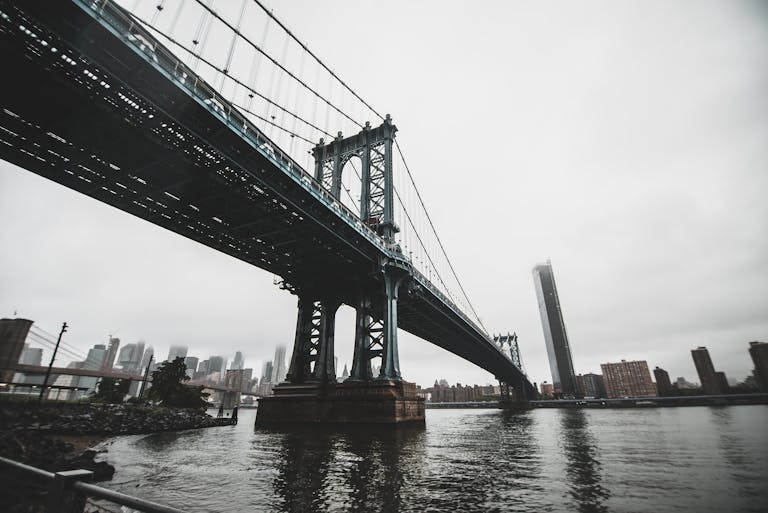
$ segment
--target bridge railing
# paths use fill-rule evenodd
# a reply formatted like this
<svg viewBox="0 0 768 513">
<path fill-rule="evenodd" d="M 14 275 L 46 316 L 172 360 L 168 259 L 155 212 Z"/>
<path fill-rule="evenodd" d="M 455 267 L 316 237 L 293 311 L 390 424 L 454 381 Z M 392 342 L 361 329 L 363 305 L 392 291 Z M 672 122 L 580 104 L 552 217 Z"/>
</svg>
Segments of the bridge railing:
<svg viewBox="0 0 768 513">
<path fill-rule="evenodd" d="M 391 251 L 385 241 L 369 226 L 364 223 L 352 210 L 335 198 L 309 173 L 305 169 L 282 150 L 244 115 L 227 99 L 221 95 L 177 56 L 163 45 L 139 22 L 127 11 L 110 0 L 104 0 L 87 3 L 75 0 L 82 7 L 102 21 L 127 45 L 133 48 L 149 63 L 159 68 L 169 78 L 194 98 L 220 121 L 252 144 L 256 150 L 268 159 L 277 167 L 293 178 L 300 186 L 318 198 L 371 242 L 385 252 Z"/>
<path fill-rule="evenodd" d="M 101 504 L 88 502 L 89 498 L 101 499 L 116 504 L 148 513 L 184 513 L 182 510 L 111 490 L 89 483 L 93 478 L 93 472 L 85 470 L 72 470 L 53 473 L 9 459 L 0 456 L 0 464 L 18 473 L 22 473 L 34 480 L 42 481 L 47 492 L 45 499 L 47 513 L 71 513 L 98 510 L 109 510 L 109 508 L 100 508 Z"/>
</svg>

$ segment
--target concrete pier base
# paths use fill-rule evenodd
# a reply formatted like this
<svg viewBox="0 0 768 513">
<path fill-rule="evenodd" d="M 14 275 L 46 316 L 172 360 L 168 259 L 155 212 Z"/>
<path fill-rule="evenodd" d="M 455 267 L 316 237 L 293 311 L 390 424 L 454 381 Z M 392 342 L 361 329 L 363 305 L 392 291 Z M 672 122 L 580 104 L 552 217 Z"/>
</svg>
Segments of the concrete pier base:
<svg viewBox="0 0 768 513">
<path fill-rule="evenodd" d="M 326 384 L 314 383 L 295 385 L 286 383 L 275 386 L 273 390 L 273 396 L 260 398 L 257 412 L 256 427 L 279 424 L 332 424 L 336 423 L 353 424 L 423 424 L 425 420 L 424 399 L 417 396 L 415 384 L 398 381 L 371 381 L 369 382 L 351 382 L 336 384 Z"/>
</svg>

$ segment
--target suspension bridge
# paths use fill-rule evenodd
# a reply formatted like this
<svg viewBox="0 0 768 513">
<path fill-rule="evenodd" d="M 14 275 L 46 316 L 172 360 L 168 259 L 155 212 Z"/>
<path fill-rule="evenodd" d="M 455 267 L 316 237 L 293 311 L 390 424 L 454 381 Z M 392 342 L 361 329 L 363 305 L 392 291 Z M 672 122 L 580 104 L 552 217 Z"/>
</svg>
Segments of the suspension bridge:
<svg viewBox="0 0 768 513">
<path fill-rule="evenodd" d="M 125 2 L 71 0 L 52 3 L 0 1 L 0 35 L 3 59 L 10 74 L 1 82 L 3 108 L 0 118 L 0 158 L 278 276 L 280 286 L 298 297 L 296 333 L 284 395 L 325 397 L 336 376 L 334 365 L 334 317 L 341 303 L 356 308 L 356 332 L 349 384 L 380 396 L 381 384 L 403 388 L 396 340 L 398 327 L 447 350 L 492 373 L 518 401 L 533 397 L 536 391 L 523 372 L 518 350 L 491 338 L 469 300 L 425 206 L 396 135 L 394 119 L 374 109 L 259 0 L 228 2 L 206 0 Z"/>
</svg>

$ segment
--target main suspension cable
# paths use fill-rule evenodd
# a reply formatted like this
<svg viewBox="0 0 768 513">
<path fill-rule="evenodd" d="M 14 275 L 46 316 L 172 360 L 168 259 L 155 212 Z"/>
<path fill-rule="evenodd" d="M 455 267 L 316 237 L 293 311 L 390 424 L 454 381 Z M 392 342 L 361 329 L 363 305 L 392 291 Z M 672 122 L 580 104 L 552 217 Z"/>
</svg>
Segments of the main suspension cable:
<svg viewBox="0 0 768 513">
<path fill-rule="evenodd" d="M 276 17 L 272 11 L 268 9 L 260 0 L 253 0 L 257 5 L 272 19 L 307 53 L 314 58 L 316 62 L 320 65 L 347 90 L 373 113 L 384 121 L 384 117 L 380 114 L 369 104 L 361 97 L 326 65 L 316 54 L 309 49 L 307 45 L 300 40 Z"/>
<path fill-rule="evenodd" d="M 275 107 L 305 124 L 315 130 L 329 137 L 333 137 L 332 134 L 319 127 L 277 103 L 235 77 L 228 74 L 227 77 L 247 90 Z M 222 69 L 218 67 L 210 61 L 196 54 L 190 49 L 172 37 L 155 29 L 152 30 L 177 47 L 198 59 L 213 70 L 219 72 L 223 73 Z M 148 28 L 151 26 L 145 20 L 130 12 L 130 16 L 136 21 Z M 262 117 L 238 105 L 239 108 L 262 119 Z M 315 142 L 308 141 L 312 144 Z"/>
<path fill-rule="evenodd" d="M 249 45 L 262 54 L 281 70 L 296 81 L 337 112 L 359 127 L 363 128 L 362 124 L 351 117 L 332 103 L 301 79 L 286 68 L 275 59 L 238 30 L 211 8 L 204 4 L 202 0 L 196 0 L 196 2 L 227 27 L 238 35 Z"/>
<path fill-rule="evenodd" d="M 487 328 L 483 324 L 458 277 L 449 257 L 437 232 L 431 217 L 428 212 L 411 173 L 398 142 L 395 139 L 395 144 L 401 159 L 421 205 L 426 215 L 426 217 L 452 273 L 466 301 L 482 328 L 487 332 Z"/>
</svg>

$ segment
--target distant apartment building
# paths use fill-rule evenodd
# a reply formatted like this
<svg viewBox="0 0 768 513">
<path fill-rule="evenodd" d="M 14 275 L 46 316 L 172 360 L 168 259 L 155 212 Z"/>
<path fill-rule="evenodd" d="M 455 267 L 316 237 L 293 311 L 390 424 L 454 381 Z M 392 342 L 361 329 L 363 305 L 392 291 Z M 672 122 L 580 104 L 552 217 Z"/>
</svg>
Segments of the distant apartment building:
<svg viewBox="0 0 768 513">
<path fill-rule="evenodd" d="M 235 370 L 244 368 L 244 358 L 242 352 L 238 351 L 235 354 L 235 355 L 230 368 Z"/>
<path fill-rule="evenodd" d="M 432 388 L 424 390 L 430 398 L 430 402 L 477 402 L 488 396 L 494 395 L 495 390 L 492 385 L 481 386 L 477 385 L 469 386 L 464 386 L 459 383 L 452 386 L 443 386 L 436 380 Z"/>
<path fill-rule="evenodd" d="M 605 384 L 607 398 L 640 397 L 657 396 L 656 388 L 651 378 L 650 372 L 646 361 L 631 361 L 621 360 L 621 362 L 600 364 Z"/>
<path fill-rule="evenodd" d="M 273 361 L 268 361 L 263 364 L 261 377 L 260 384 L 264 384 L 271 383 L 272 376 L 273 372 Z"/>
<path fill-rule="evenodd" d="M 197 370 L 194 376 L 197 379 L 205 377 L 208 373 L 208 364 L 209 364 L 208 360 L 204 360 L 200 362 L 197 368 Z"/>
<path fill-rule="evenodd" d="M 284 381 L 286 377 L 287 371 L 285 359 L 286 347 L 282 345 L 277 345 L 273 362 L 273 366 L 271 379 L 271 383 L 278 384 Z"/>
<path fill-rule="evenodd" d="M 224 386 L 234 390 L 224 392 L 222 400 L 225 409 L 230 409 L 240 404 L 240 397 L 243 386 L 243 369 L 230 369 L 226 370 Z"/>
<path fill-rule="evenodd" d="M 576 378 L 577 393 L 579 397 L 588 398 L 602 398 L 606 397 L 605 383 L 602 375 L 591 373 L 577 375 Z"/>
<path fill-rule="evenodd" d="M 186 368 L 186 373 L 189 378 L 194 378 L 198 368 L 199 359 L 197 357 L 193 357 L 187 356 L 189 357 L 185 357 L 184 361 Z"/>
<path fill-rule="evenodd" d="M 172 362 L 177 358 L 182 358 L 182 359 L 186 358 L 188 351 L 188 347 L 181 345 L 171 345 L 168 354 L 167 361 Z"/>
<path fill-rule="evenodd" d="M 102 369 L 108 352 L 105 344 L 96 344 L 89 350 L 85 360 L 81 363 L 80 368 L 88 370 L 98 370 Z M 76 392 L 77 397 L 81 397 L 95 390 L 99 378 L 88 376 L 78 376 L 74 381 L 73 386 L 77 386 L 88 390 Z"/>
<path fill-rule="evenodd" d="M 673 387 L 680 389 L 694 389 L 699 388 L 697 384 L 689 382 L 683 377 L 677 377 L 674 383 L 673 382 Z"/>
<path fill-rule="evenodd" d="M 573 397 L 577 394 L 574 368 L 570 348 L 551 264 L 549 260 L 545 263 L 536 265 L 533 270 L 534 281 L 546 346 L 555 391 L 567 397 Z"/>
<path fill-rule="evenodd" d="M 749 352 L 754 364 L 754 374 L 759 390 L 766 392 L 768 392 L 768 343 L 756 341 L 749 342 Z"/>
<path fill-rule="evenodd" d="M 242 370 L 243 374 L 243 378 L 242 391 L 249 391 L 252 386 L 253 376 L 253 368 L 246 368 Z"/>
<path fill-rule="evenodd" d="M 152 346 L 148 346 L 145 350 L 140 363 L 140 369 L 139 369 L 142 373 L 146 371 L 147 367 L 154 361 L 154 350 Z M 150 368 L 150 371 L 155 370 L 152 368 Z"/>
<path fill-rule="evenodd" d="M 554 385 L 545 381 L 540 384 L 540 393 L 542 397 L 547 398 L 552 398 L 554 395 Z"/>
<path fill-rule="evenodd" d="M 29 346 L 29 344 L 24 344 L 18 363 L 26 365 L 38 366 L 42 366 L 42 348 L 34 348 Z M 38 385 L 43 383 L 44 377 L 43 375 L 35 374 L 16 373 L 13 378 L 14 383 L 36 384 Z"/>
<path fill-rule="evenodd" d="M 110 334 L 109 341 L 107 347 L 107 351 L 103 362 L 102 363 L 102 370 L 112 370 L 115 364 L 116 359 L 120 342 L 120 339 L 113 337 Z"/>
<path fill-rule="evenodd" d="M 721 395 L 727 393 L 729 388 L 725 374 L 722 372 L 715 371 L 711 358 L 706 347 L 701 346 L 696 349 L 691 350 L 692 357 L 705 395 Z"/>
<path fill-rule="evenodd" d="M 24 348 L 24 344 L 33 321 L 25 319 L 18 319 L 2 318 L 0 321 L 0 369 L 7 369 L 17 364 Z M 0 370 L 0 382 L 11 382 L 14 377 L 14 370 Z"/>
<path fill-rule="evenodd" d="M 124 346 L 119 351 L 117 359 L 117 365 L 119 365 L 124 372 L 135 372 L 139 371 L 144 353 L 145 343 L 143 340 L 136 343 L 129 343 Z"/>
<path fill-rule="evenodd" d="M 29 344 L 24 344 L 23 349 L 21 355 L 19 359 L 19 363 L 27 365 L 40 366 L 42 365 L 42 357 L 43 349 L 30 347 Z"/>
<path fill-rule="evenodd" d="M 221 356 L 210 356 L 207 361 L 208 361 L 207 376 L 211 376 L 213 374 L 218 373 L 219 377 L 216 379 L 217 381 L 221 380 L 223 376 L 226 369 L 226 359 Z"/>
<path fill-rule="evenodd" d="M 661 368 L 656 366 L 653 371 L 654 377 L 656 382 L 657 392 L 659 396 L 667 396 L 672 395 L 672 386 L 670 378 L 668 372 Z"/>
</svg>

